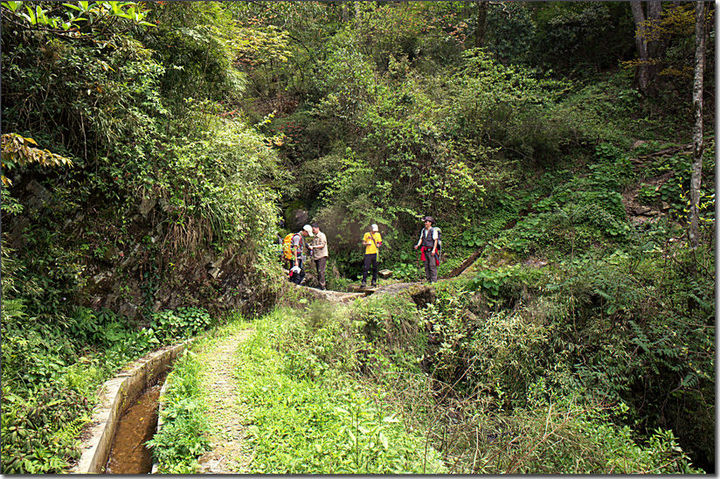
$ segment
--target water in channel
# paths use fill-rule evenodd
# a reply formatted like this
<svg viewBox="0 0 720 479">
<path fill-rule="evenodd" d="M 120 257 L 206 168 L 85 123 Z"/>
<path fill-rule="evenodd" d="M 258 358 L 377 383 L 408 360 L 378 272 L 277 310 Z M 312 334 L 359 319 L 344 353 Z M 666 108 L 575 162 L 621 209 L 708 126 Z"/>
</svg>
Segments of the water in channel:
<svg viewBox="0 0 720 479">
<path fill-rule="evenodd" d="M 148 388 L 140 395 L 136 402 L 125 411 L 119 421 L 105 470 L 106 474 L 143 474 L 150 473 L 152 468 L 152 452 L 145 446 L 145 442 L 153 437 L 157 423 L 158 415 L 158 400 L 164 379 L 163 376 L 155 385 Z"/>
</svg>

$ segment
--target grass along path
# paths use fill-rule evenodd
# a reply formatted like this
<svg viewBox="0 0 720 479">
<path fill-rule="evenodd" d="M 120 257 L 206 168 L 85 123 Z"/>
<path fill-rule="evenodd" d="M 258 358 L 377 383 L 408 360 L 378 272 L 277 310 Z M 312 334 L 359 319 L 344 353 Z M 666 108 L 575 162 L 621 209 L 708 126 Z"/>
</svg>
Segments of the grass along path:
<svg viewBox="0 0 720 479">
<path fill-rule="evenodd" d="M 209 440 L 211 449 L 199 458 L 202 473 L 218 474 L 229 473 L 243 473 L 247 471 L 250 450 L 245 440 L 246 429 L 242 424 L 242 415 L 240 411 L 244 406 L 237 401 L 236 385 L 233 376 L 238 360 L 237 351 L 239 347 L 254 331 L 250 329 L 239 329 L 239 326 L 232 325 L 226 336 L 219 338 L 200 353 L 198 358 L 203 367 L 199 378 L 201 387 L 204 392 L 211 429 Z"/>
<path fill-rule="evenodd" d="M 237 349 L 254 332 L 245 321 L 237 321 L 220 328 L 194 342 L 186 353 L 178 359 L 173 370 L 168 377 L 167 391 L 161 399 L 162 405 L 161 418 L 163 422 L 159 431 L 149 443 L 160 474 L 217 473 L 238 473 L 246 470 L 251 452 L 246 443 L 242 417 L 242 407 L 238 402 L 233 375 L 238 360 Z"/>
<path fill-rule="evenodd" d="M 219 329 L 214 336 L 199 340 L 178 363 L 171 377 L 163 408 L 163 427 L 153 440 L 162 473 L 308 474 L 355 473 L 374 474 L 437 473 L 446 471 L 439 455 L 421 431 L 412 430 L 397 409 L 383 401 L 385 393 L 360 382 L 346 372 L 354 360 L 345 356 L 343 334 L 349 324 L 341 320 L 346 311 L 328 305 L 313 312 L 281 309 L 253 322 L 258 332 L 247 329 L 248 323 L 235 323 Z M 344 359 L 331 365 L 325 362 L 330 356 Z"/>
<path fill-rule="evenodd" d="M 398 411 L 383 400 L 384 392 L 370 387 L 348 373 L 354 359 L 343 350 L 349 345 L 343 333 L 348 324 L 342 319 L 347 312 L 328 306 L 303 311 L 279 309 L 256 322 L 258 332 L 240 347 L 239 354 L 241 359 L 236 369 L 237 390 L 247 408 L 248 440 L 253 448 L 253 460 L 247 473 L 296 474 L 370 474 L 433 473 L 447 472 L 440 457 L 421 431 L 413 431 Z"/>
</svg>

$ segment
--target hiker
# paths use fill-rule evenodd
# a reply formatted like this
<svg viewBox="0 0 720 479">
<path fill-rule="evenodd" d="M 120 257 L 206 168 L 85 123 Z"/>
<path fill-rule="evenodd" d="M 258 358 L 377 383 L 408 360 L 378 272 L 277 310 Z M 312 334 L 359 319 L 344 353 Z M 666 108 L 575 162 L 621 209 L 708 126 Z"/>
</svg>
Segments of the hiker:
<svg viewBox="0 0 720 479">
<path fill-rule="evenodd" d="M 372 278 L 371 287 L 375 287 L 377 283 L 378 270 L 377 263 L 379 248 L 382 244 L 382 239 L 377 224 L 372 224 L 369 232 L 364 233 L 363 242 L 365 246 L 365 251 L 363 269 L 363 276 L 361 285 L 362 289 L 366 287 L 367 274 L 372 265 Z"/>
<path fill-rule="evenodd" d="M 437 282 L 437 267 L 439 263 L 439 237 L 438 228 L 432 227 L 435 223 L 434 218 L 430 216 L 423 217 L 424 227 L 421 231 L 419 241 L 413 248 L 417 250 L 420 246 L 421 259 L 425 262 L 425 268 L 426 278 L 429 283 Z"/>
<path fill-rule="evenodd" d="M 328 256 L 328 252 L 326 235 L 320 231 L 318 223 L 313 223 L 311 224 L 313 236 L 314 234 L 313 240 L 309 248 L 317 270 L 319 286 L 321 290 L 325 290 L 326 286 L 325 273 Z"/>
<path fill-rule="evenodd" d="M 305 274 L 303 268 L 303 264 L 305 259 L 303 247 L 304 243 L 304 238 L 309 236 L 313 237 L 312 226 L 305 224 L 299 233 L 293 234 L 291 241 L 292 257 L 292 263 L 293 267 L 290 270 L 290 274 L 289 278 L 291 282 L 299 285 L 304 280 Z"/>
</svg>

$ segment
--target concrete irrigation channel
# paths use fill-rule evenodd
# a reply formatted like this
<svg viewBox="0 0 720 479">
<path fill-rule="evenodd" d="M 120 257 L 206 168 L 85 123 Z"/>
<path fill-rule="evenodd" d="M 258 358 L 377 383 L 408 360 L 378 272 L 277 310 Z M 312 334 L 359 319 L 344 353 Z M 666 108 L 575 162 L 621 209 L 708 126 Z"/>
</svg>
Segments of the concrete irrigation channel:
<svg viewBox="0 0 720 479">
<path fill-rule="evenodd" d="M 143 443 L 154 435 L 157 418 L 157 399 L 163 382 L 174 360 L 185 350 L 192 340 L 157 350 L 130 364 L 112 379 L 104 383 L 100 391 L 100 400 L 94 411 L 88 437 L 84 439 L 81 447 L 82 455 L 76 466 L 69 471 L 73 474 L 92 473 L 142 474 L 151 472 L 151 455 Z"/>
<path fill-rule="evenodd" d="M 69 472 L 73 474 L 91 473 L 106 474 L 142 474 L 156 472 L 158 465 L 153 465 L 151 452 L 144 445 L 162 425 L 158 423 L 158 400 L 165 390 L 165 379 L 174 361 L 189 345 L 193 339 L 157 350 L 131 363 L 113 378 L 104 383 L 99 392 L 99 402 L 94 410 L 89 429 L 85 433 L 79 461 Z M 428 289 L 416 283 L 396 283 L 375 288 L 363 288 L 355 287 L 349 292 L 319 290 L 314 288 L 299 287 L 308 297 L 336 303 L 345 303 L 374 294 L 395 294 L 408 289 Z"/>
<path fill-rule="evenodd" d="M 99 392 L 99 401 L 93 412 L 90 425 L 84 434 L 81 446 L 81 456 L 77 464 L 68 472 L 72 474 L 94 473 L 99 474 L 142 474 L 156 472 L 158 466 L 152 463 L 152 453 L 144 445 L 162 425 L 158 423 L 159 409 L 158 399 L 165 391 L 165 379 L 174 361 L 189 345 L 193 339 L 184 342 L 157 350 L 129 364 L 114 377 L 103 384 Z M 315 290 L 309 295 L 334 302 L 344 302 L 364 296 L 369 293 L 346 293 Z"/>
</svg>

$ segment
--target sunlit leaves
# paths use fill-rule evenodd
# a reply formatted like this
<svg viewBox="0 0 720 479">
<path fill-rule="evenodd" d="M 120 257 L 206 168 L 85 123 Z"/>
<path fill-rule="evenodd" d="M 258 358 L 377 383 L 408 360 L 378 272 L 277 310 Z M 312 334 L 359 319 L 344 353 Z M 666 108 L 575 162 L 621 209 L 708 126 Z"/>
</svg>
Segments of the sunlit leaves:
<svg viewBox="0 0 720 479">
<path fill-rule="evenodd" d="M 256 66 L 271 62 L 277 62 L 282 63 L 287 62 L 292 53 L 289 47 L 289 32 L 280 29 L 272 25 L 261 29 L 249 28 L 240 28 L 235 36 L 231 41 L 232 46 L 237 53 L 237 61 L 247 65 Z"/>
<path fill-rule="evenodd" d="M 1 3 L 9 12 L 29 26 L 58 33 L 72 32 L 76 35 L 87 33 L 87 29 L 96 24 L 107 21 L 110 17 L 124 18 L 139 25 L 148 26 L 156 26 L 144 20 L 147 14 L 146 9 L 136 2 L 121 2 L 117 1 L 97 2 L 80 1 L 75 4 L 69 3 L 60 4 L 13 1 L 8 1 Z M 43 4 L 49 7 L 44 9 Z"/>
<path fill-rule="evenodd" d="M 46 149 L 40 149 L 34 139 L 24 137 L 14 133 L 2 134 L 2 169 L 9 170 L 21 166 L 32 164 L 38 164 L 45 167 L 69 166 L 73 163 L 69 158 L 53 153 Z M 5 186 L 11 186 L 11 181 L 3 174 L 0 178 Z"/>
</svg>

